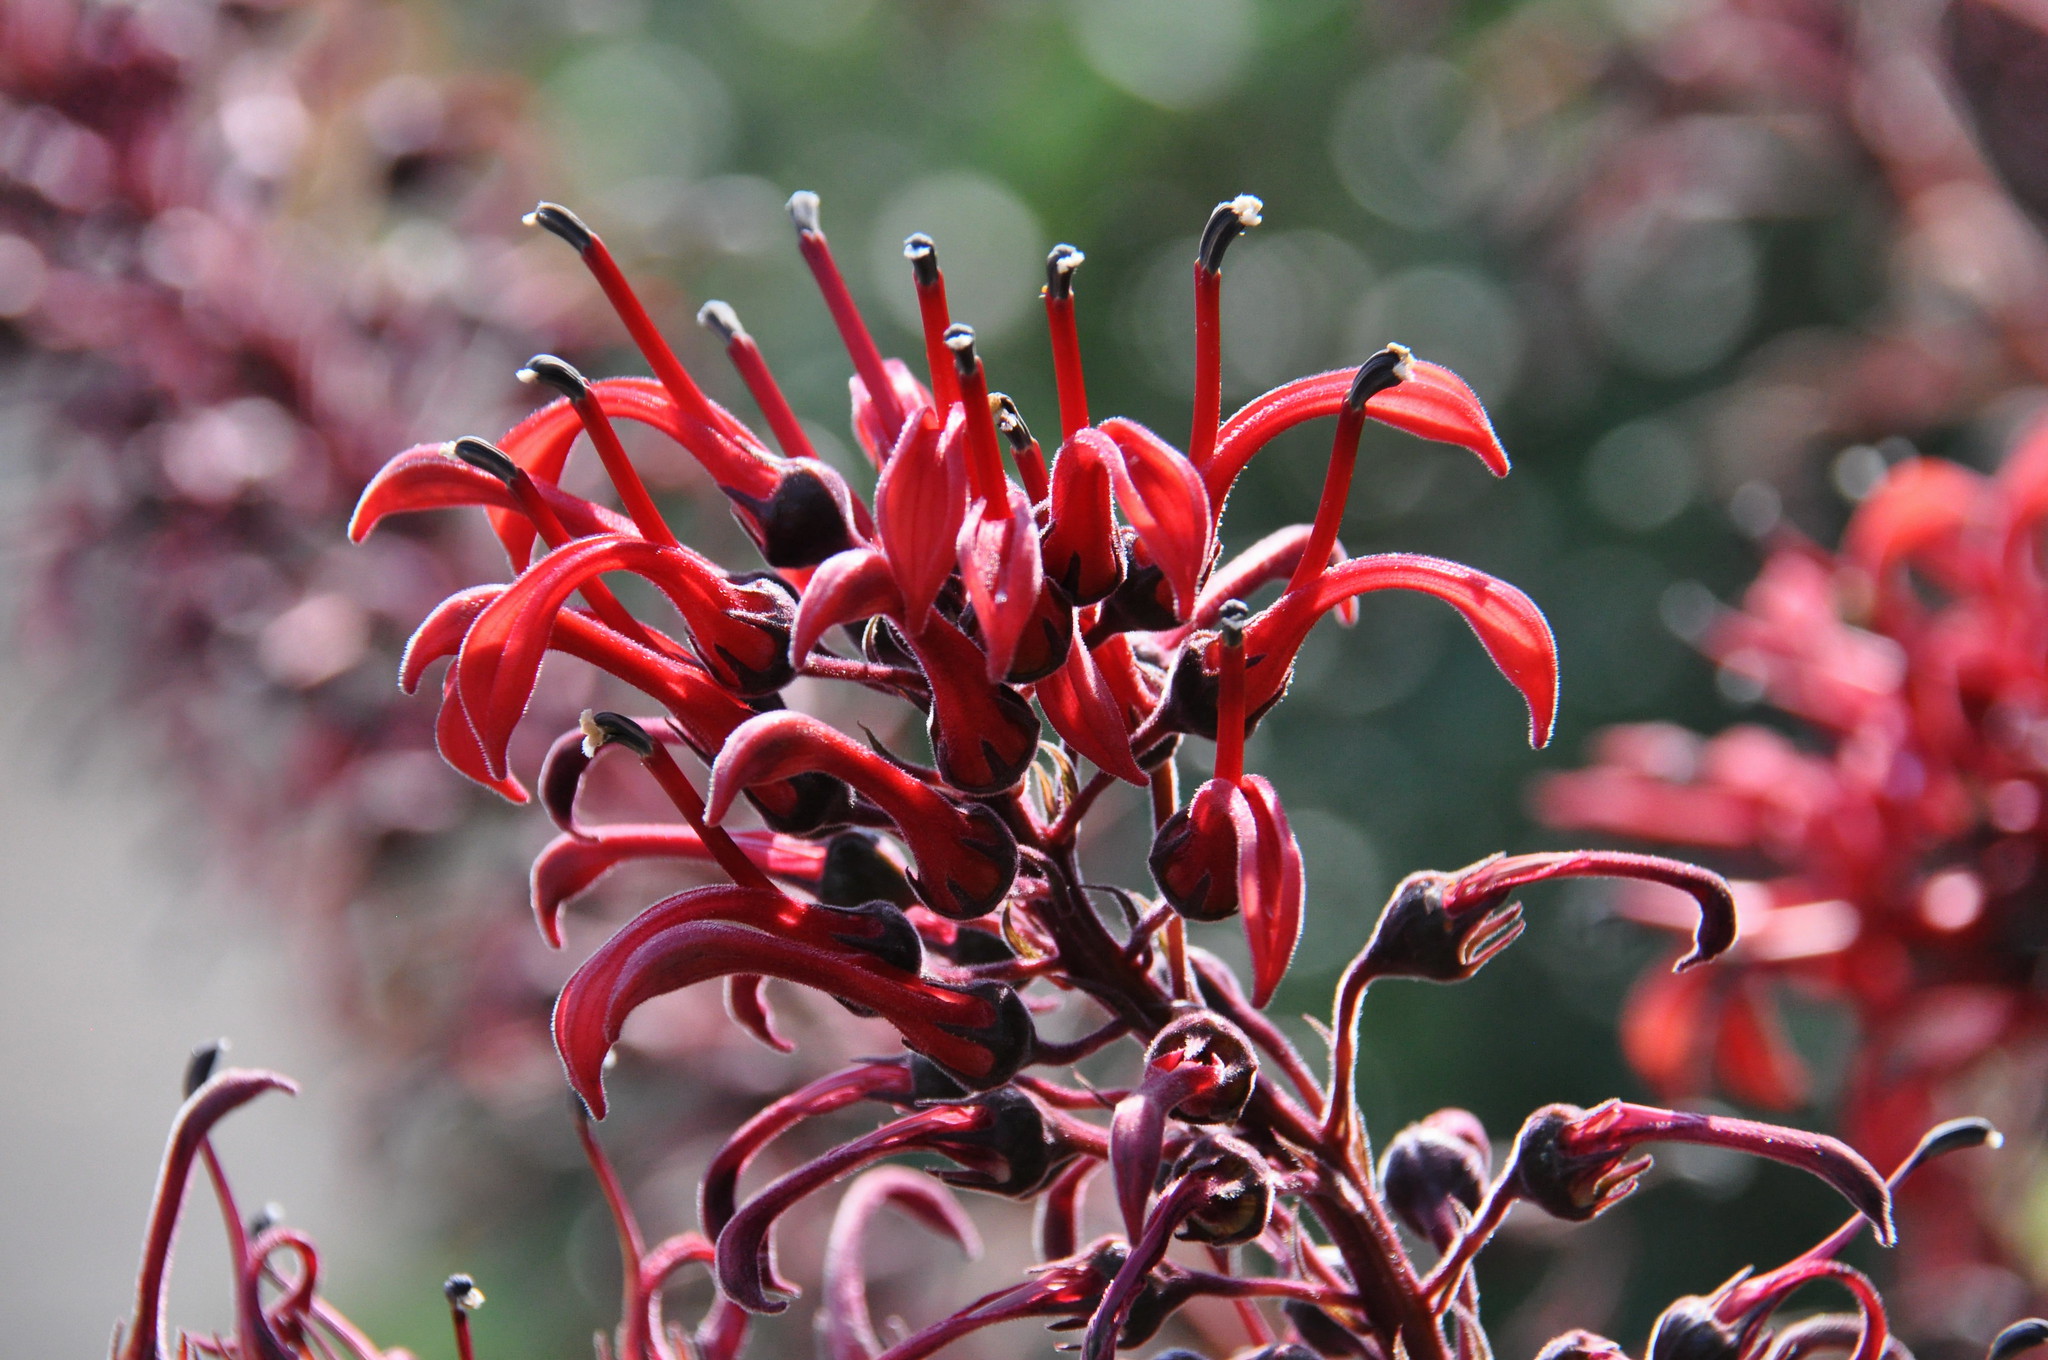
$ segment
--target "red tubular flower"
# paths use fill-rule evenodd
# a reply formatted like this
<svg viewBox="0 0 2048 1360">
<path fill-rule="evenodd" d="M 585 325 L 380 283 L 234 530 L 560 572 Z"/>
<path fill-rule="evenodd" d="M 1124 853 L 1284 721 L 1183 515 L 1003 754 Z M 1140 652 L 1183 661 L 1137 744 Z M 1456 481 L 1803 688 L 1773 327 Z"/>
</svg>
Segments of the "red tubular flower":
<svg viewBox="0 0 2048 1360">
<path fill-rule="evenodd" d="M 876 902 L 858 910 L 805 904 L 764 889 L 713 886 L 676 895 L 642 912 L 593 953 L 564 986 L 554 1011 L 554 1035 L 571 1085 L 600 1118 L 605 1113 L 601 1067 L 628 1014 L 644 1001 L 697 982 L 736 973 L 778 977 L 827 992 L 875 1012 L 895 1026 L 908 1044 L 974 1087 L 998 1086 L 1028 1058 L 1034 1038 L 1030 1020 L 1013 990 L 998 982 L 941 985 L 919 975 L 922 953 L 915 931 L 895 908 Z"/>
<path fill-rule="evenodd" d="M 1531 1115 L 1518 1136 L 1506 1175 L 1512 1193 L 1565 1220 L 1580 1221 L 1594 1217 L 1631 1192 L 1651 1159 L 1631 1156 L 1639 1143 L 1672 1141 L 1722 1147 L 1757 1155 L 1808 1171 L 1833 1186 L 1871 1223 L 1881 1243 L 1894 1241 L 1888 1185 L 1859 1153 L 1829 1136 L 1724 1116 L 1665 1110 L 1610 1100 L 1589 1111 L 1567 1105 L 1551 1105 Z"/>
<path fill-rule="evenodd" d="M 829 1360 L 872 1360 L 883 1348 L 868 1308 L 865 1265 L 865 1235 L 869 1222 L 882 1208 L 892 1206 L 939 1234 L 951 1239 L 969 1260 L 979 1259 L 983 1250 L 977 1229 L 948 1188 L 925 1174 L 898 1167 L 881 1167 L 860 1176 L 848 1188 L 834 1216 L 824 1252 L 824 1301 L 820 1310 L 823 1343 Z"/>
<path fill-rule="evenodd" d="M 667 824 L 619 824 L 590 828 L 586 833 L 558 835 L 535 857 L 529 878 L 534 914 L 544 939 L 555 949 L 563 946 L 559 917 L 562 907 L 621 863 L 645 859 L 685 859 L 708 864 L 716 858 L 690 827 Z M 824 848 L 805 840 L 771 831 L 739 831 L 732 835 L 773 876 L 802 887 L 814 887 L 824 864 Z"/>
<path fill-rule="evenodd" d="M 1291 677 L 1294 657 L 1315 623 L 1342 600 L 1380 589 L 1408 589 L 1431 595 L 1457 608 L 1508 681 L 1520 692 L 1529 709 L 1531 745 L 1541 747 L 1549 741 L 1556 710 L 1558 667 L 1555 640 L 1541 611 L 1523 592 L 1482 572 L 1452 562 L 1416 554 L 1390 553 L 1351 559 L 1320 574 L 1309 588 L 1286 591 L 1274 604 L 1252 617 L 1245 627 L 1247 710 L 1253 723 L 1283 695 Z M 1207 736 L 1216 732 L 1216 678 L 1222 644 L 1213 634 L 1198 634 L 1185 645 L 1173 674 L 1169 721 L 1180 730 Z"/>
<path fill-rule="evenodd" d="M 721 821 L 741 788 L 806 772 L 824 772 L 839 778 L 869 798 L 890 817 L 919 867 L 912 881 L 920 896 L 940 915 L 962 920 L 986 914 L 1003 899 L 1017 873 L 1016 839 L 998 815 L 982 804 L 957 805 L 879 754 L 807 715 L 781 710 L 757 716 L 731 733 L 713 765 L 707 810 L 711 822 Z"/>
<path fill-rule="evenodd" d="M 605 571 L 627 570 L 653 583 L 682 613 L 698 653 L 719 684 L 745 695 L 770 694 L 793 678 L 787 650 L 795 603 L 784 587 L 767 580 L 736 584 L 692 549 L 609 535 L 580 539 L 529 568 L 479 615 L 466 634 L 454 668 L 464 708 L 479 735 L 494 773 L 502 773 L 505 747 L 531 695 L 556 617 L 572 592 Z"/>
<path fill-rule="evenodd" d="M 1063 1155 L 1036 1102 L 1015 1088 L 1003 1087 L 959 1102 L 934 1105 L 911 1113 L 845 1143 L 777 1179 L 744 1205 L 717 1236 L 717 1279 L 725 1295 L 753 1313 L 781 1313 L 795 1290 L 775 1278 L 769 1235 L 776 1220 L 798 1202 L 819 1189 L 882 1158 L 908 1151 L 934 1151 L 958 1163 L 963 1170 L 939 1173 L 947 1183 L 1015 1196 L 1027 1195 L 1041 1185 Z"/>
<path fill-rule="evenodd" d="M 935 613 L 926 628 L 907 639 L 928 684 L 931 706 L 927 726 L 937 768 L 948 785 L 968 795 L 994 795 L 1015 787 L 1037 754 L 1040 726 L 1037 715 L 1016 689 L 987 683 L 985 655 L 956 625 Z"/>
<path fill-rule="evenodd" d="M 1368 399 L 1364 414 L 1402 431 L 1468 449 L 1497 477 L 1507 475 L 1511 464 L 1477 395 L 1453 371 L 1423 360 L 1411 360 L 1405 381 Z M 1218 438 L 1215 455 L 1202 469 L 1213 503 L 1223 505 L 1234 482 L 1253 456 L 1281 433 L 1307 421 L 1338 414 L 1349 399 L 1360 370 L 1341 369 L 1291 381 L 1252 400 L 1226 421 Z"/>
</svg>

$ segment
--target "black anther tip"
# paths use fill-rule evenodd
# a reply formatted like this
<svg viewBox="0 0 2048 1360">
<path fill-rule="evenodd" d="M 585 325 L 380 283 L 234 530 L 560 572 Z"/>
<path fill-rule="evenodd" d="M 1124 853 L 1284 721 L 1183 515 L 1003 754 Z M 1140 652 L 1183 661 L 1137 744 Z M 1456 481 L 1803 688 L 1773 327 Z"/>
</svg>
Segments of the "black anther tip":
<svg viewBox="0 0 2048 1360">
<path fill-rule="evenodd" d="M 996 393 L 991 395 L 991 404 L 996 427 L 1015 451 L 1023 452 L 1030 446 L 1032 436 L 1014 400 L 1006 394 Z"/>
<path fill-rule="evenodd" d="M 813 191 L 797 191 L 787 200 L 786 209 L 792 222 L 800 233 L 821 234 L 819 196 Z"/>
<path fill-rule="evenodd" d="M 1345 399 L 1345 406 L 1354 411 L 1362 409 L 1370 398 L 1407 380 L 1412 374 L 1412 352 L 1404 345 L 1390 344 L 1368 358 L 1358 369 Z"/>
<path fill-rule="evenodd" d="M 183 1094 L 188 1099 L 214 1075 L 229 1045 L 228 1039 L 222 1038 L 201 1045 L 193 1049 L 188 1059 L 183 1078 Z"/>
<path fill-rule="evenodd" d="M 463 1312 L 473 1312 L 485 1302 L 485 1297 L 473 1278 L 466 1273 L 457 1273 L 449 1276 L 443 1284 L 443 1293 L 452 1307 Z"/>
<path fill-rule="evenodd" d="M 964 378 L 973 375 L 977 362 L 975 350 L 975 333 L 972 327 L 963 323 L 954 323 L 947 328 L 943 335 L 943 343 L 953 354 L 959 375 Z"/>
<path fill-rule="evenodd" d="M 721 343 L 729 345 L 747 335 L 734 309 L 728 304 L 719 300 L 706 301 L 698 311 L 696 319 L 700 325 L 717 336 Z"/>
<path fill-rule="evenodd" d="M 1085 255 L 1081 250 L 1069 244 L 1063 243 L 1055 246 L 1048 256 L 1046 263 L 1048 296 L 1056 301 L 1071 298 L 1073 291 L 1073 275 L 1085 260 Z"/>
<path fill-rule="evenodd" d="M 921 289 L 929 289 L 940 281 L 940 271 L 934 240 L 927 234 L 920 232 L 911 235 L 904 241 L 903 254 L 912 266 L 915 283 Z"/>
<path fill-rule="evenodd" d="M 559 204 L 543 201 L 522 219 L 526 225 L 541 227 L 565 241 L 581 253 L 586 252 L 597 242 L 596 234 L 571 210 Z"/>
<path fill-rule="evenodd" d="M 1250 608 L 1240 599 L 1233 598 L 1225 601 L 1219 608 L 1217 615 L 1219 635 L 1225 646 L 1235 648 L 1243 645 L 1244 631 L 1252 616 Z"/>
<path fill-rule="evenodd" d="M 520 470 L 511 458 L 495 445 L 479 437 L 466 436 L 453 441 L 452 453 L 466 464 L 495 477 L 509 486 L 516 480 Z"/>
<path fill-rule="evenodd" d="M 2029 1318 L 2008 1326 L 1991 1342 L 1987 1352 L 1987 1360 L 2005 1360 L 2024 1351 L 2048 1341 L 2048 1321 L 2040 1318 Z"/>
<path fill-rule="evenodd" d="M 589 396 L 589 383 L 576 368 L 558 357 L 550 354 L 539 354 L 530 359 L 517 375 L 521 381 L 542 383 L 555 389 L 574 402 L 581 402 Z"/>
<path fill-rule="evenodd" d="M 656 743 L 643 727 L 624 715 L 608 711 L 585 710 L 578 721 L 584 735 L 584 750 L 586 757 L 594 757 L 599 749 L 608 744 L 618 743 L 644 759 L 654 753 Z"/>
<path fill-rule="evenodd" d="M 1263 201 L 1253 195 L 1243 194 L 1231 200 L 1217 204 L 1204 228 L 1198 250 L 1198 264 L 1211 275 L 1220 272 L 1223 256 L 1230 243 L 1246 230 L 1260 224 Z"/>
</svg>

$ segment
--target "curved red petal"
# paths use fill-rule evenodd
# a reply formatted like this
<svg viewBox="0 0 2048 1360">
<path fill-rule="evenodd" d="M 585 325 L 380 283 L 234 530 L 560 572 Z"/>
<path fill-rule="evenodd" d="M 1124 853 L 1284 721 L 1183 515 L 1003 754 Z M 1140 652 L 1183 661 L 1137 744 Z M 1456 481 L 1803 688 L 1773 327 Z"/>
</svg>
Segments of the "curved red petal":
<svg viewBox="0 0 2048 1360">
<path fill-rule="evenodd" d="M 1072 640 L 1067 661 L 1058 670 L 1037 683 L 1034 693 L 1052 727 L 1068 745 L 1108 774 L 1143 788 L 1149 780 L 1133 756 L 1123 708 L 1078 633 Z"/>
</svg>

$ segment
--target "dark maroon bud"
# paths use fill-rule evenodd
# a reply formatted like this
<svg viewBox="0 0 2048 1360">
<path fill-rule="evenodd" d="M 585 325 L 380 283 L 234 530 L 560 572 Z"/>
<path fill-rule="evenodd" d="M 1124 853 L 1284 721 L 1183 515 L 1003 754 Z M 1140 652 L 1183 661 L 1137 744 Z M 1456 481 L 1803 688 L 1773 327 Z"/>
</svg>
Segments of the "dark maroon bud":
<svg viewBox="0 0 2048 1360">
<path fill-rule="evenodd" d="M 457 1273 L 448 1277 L 443 1283 L 443 1292 L 450 1305 L 464 1313 L 473 1312 L 485 1303 L 485 1297 L 473 1278 L 465 1273 Z"/>
<path fill-rule="evenodd" d="M 1581 1329 L 1573 1329 L 1554 1338 L 1540 1350 L 1536 1360 L 1626 1360 L 1625 1353 L 1618 1344 L 1600 1335 Z"/>
<path fill-rule="evenodd" d="M 562 239 L 581 253 L 588 250 L 595 241 L 595 234 L 577 215 L 567 208 L 550 202 L 541 202 L 523 219 L 526 224 L 541 227 Z"/>
<path fill-rule="evenodd" d="M 1736 1360 L 1742 1350 L 1741 1338 L 1737 1330 L 1718 1319 L 1713 1299 L 1689 1295 L 1672 1303 L 1656 1321 L 1647 1352 L 1647 1360 Z"/>
<path fill-rule="evenodd" d="M 912 1105 L 959 1102 L 970 1094 L 969 1090 L 932 1060 L 920 1054 L 907 1054 L 908 1069 L 910 1076 L 910 1101 Z"/>
<path fill-rule="evenodd" d="M 1173 1178 L 1198 1177 L 1207 1191 L 1198 1207 L 1187 1218 L 1177 1235 L 1182 1239 L 1223 1247 L 1253 1241 L 1266 1230 L 1275 1196 L 1275 1176 L 1263 1157 L 1248 1145 L 1226 1134 L 1209 1134 L 1194 1143 L 1173 1167 Z"/>
<path fill-rule="evenodd" d="M 907 237 L 903 246 L 904 257 L 912 264 L 914 280 L 918 288 L 931 288 L 939 282 L 940 274 L 934 241 L 928 234 L 920 232 Z"/>
<path fill-rule="evenodd" d="M 1444 896 L 1450 876 L 1426 872 L 1411 875 L 1398 886 L 1383 912 L 1365 952 L 1371 973 L 1381 977 L 1404 977 L 1450 983 L 1467 979 L 1504 941 L 1499 937 L 1509 931 L 1519 932 L 1519 915 L 1506 921 L 1499 912 L 1475 911 L 1456 917 L 1445 907 Z"/>
<path fill-rule="evenodd" d="M 872 664 L 908 669 L 917 669 L 918 662 L 896 627 L 887 620 L 878 616 L 868 621 L 860 636 L 862 654 Z"/>
<path fill-rule="evenodd" d="M 872 955 L 890 967 L 912 974 L 921 973 L 924 961 L 922 938 L 901 909 L 885 901 L 875 900 L 852 906 L 825 904 L 826 909 L 845 919 L 846 925 L 829 933 L 834 940 Z"/>
<path fill-rule="evenodd" d="M 721 665 L 734 676 L 736 692 L 748 697 L 764 697 L 782 689 L 796 678 L 796 671 L 789 657 L 790 641 L 798 600 L 791 586 L 774 572 L 762 571 L 731 574 L 727 579 L 736 586 L 767 586 L 773 593 L 773 601 L 748 619 L 748 624 L 772 640 L 771 658 L 758 665 L 744 663 L 721 643 L 713 646 Z"/>
<path fill-rule="evenodd" d="M 1515 1187 L 1520 1198 L 1527 1199 L 1561 1220 L 1584 1223 L 1608 1208 L 1609 1174 L 1617 1160 L 1610 1152 L 1598 1151 L 1574 1155 L 1566 1151 L 1562 1140 L 1572 1124 L 1572 1116 L 1563 1109 L 1546 1109 L 1530 1117 L 1518 1136 L 1512 1160 Z"/>
<path fill-rule="evenodd" d="M 477 437 L 466 436 L 453 441 L 452 452 L 464 463 L 490 475 L 509 485 L 517 479 L 520 471 L 514 461 L 494 444 Z"/>
<path fill-rule="evenodd" d="M 1158 1285 L 1156 1278 L 1149 1275 L 1130 1305 L 1117 1338 L 1119 1349 L 1127 1349 L 1142 1345 L 1154 1337 L 1172 1314 L 1175 1304 Z M 1193 1352 L 1182 1352 L 1191 1355 L 1199 1355 Z"/>
<path fill-rule="evenodd" d="M 886 851 L 878 834 L 864 830 L 849 830 L 836 834 L 827 845 L 824 866 L 819 881 L 818 900 L 831 906 L 852 906 L 878 899 L 905 908 L 917 900 L 902 865 Z"/>
<path fill-rule="evenodd" d="M 757 528 L 761 553 L 769 564 L 780 569 L 813 566 L 856 545 L 855 535 L 847 522 L 844 509 L 823 478 L 811 468 L 799 466 L 786 472 L 769 495 L 755 498 L 727 488 L 728 498 L 749 512 Z"/>
<path fill-rule="evenodd" d="M 1361 1339 L 1355 1336 L 1325 1310 L 1305 1300 L 1289 1299 L 1282 1303 L 1282 1311 L 1295 1330 L 1316 1354 L 1326 1360 L 1373 1360 L 1373 1353 Z"/>
<path fill-rule="evenodd" d="M 228 1039 L 222 1038 L 200 1045 L 192 1050 L 184 1071 L 182 1089 L 184 1097 L 188 1099 L 213 1076 L 229 1046 Z"/>
<path fill-rule="evenodd" d="M 1238 881 L 1239 842 L 1224 795 L 1198 796 L 1188 806 L 1175 812 L 1157 831 L 1148 856 L 1148 867 L 1167 902 L 1184 918 L 1207 922 L 1225 920 L 1239 913 Z"/>
<path fill-rule="evenodd" d="M 1476 1118 L 1463 1110 L 1443 1110 L 1403 1129 L 1389 1142 L 1378 1172 L 1388 1204 L 1403 1223 L 1443 1251 L 1463 1228 L 1458 1205 L 1468 1214 L 1476 1211 L 1484 1192 L 1490 1158 L 1484 1133 Z"/>
<path fill-rule="evenodd" d="M 1257 197 L 1246 194 L 1216 205 L 1203 231 L 1198 251 L 1198 263 L 1207 273 L 1214 274 L 1220 272 L 1224 254 L 1229 245 L 1246 230 L 1260 224 L 1263 204 Z"/>
<path fill-rule="evenodd" d="M 1104 634 L 1123 632 L 1157 632 L 1177 627 L 1182 622 L 1175 611 L 1171 586 L 1161 568 L 1137 549 L 1135 536 L 1128 528 L 1120 531 L 1126 565 L 1124 577 L 1103 602 L 1095 631 Z"/>
<path fill-rule="evenodd" d="M 2008 1360 L 2024 1351 L 2048 1342 L 2048 1321 L 2040 1318 L 2029 1318 L 2011 1325 L 2000 1332 L 1991 1343 L 1987 1351 L 1986 1360 Z"/>
<path fill-rule="evenodd" d="M 989 1067 L 979 1075 L 952 1071 L 952 1075 L 971 1088 L 986 1090 L 1006 1082 L 1030 1061 L 1036 1042 L 1035 1030 L 1024 1002 L 1009 985 L 995 980 L 979 979 L 964 984 L 948 985 L 945 990 L 982 999 L 994 1013 L 986 1024 L 976 1027 L 942 1025 L 943 1029 L 977 1045 L 989 1055 Z"/>
<path fill-rule="evenodd" d="M 962 1102 L 979 1106 L 988 1114 L 981 1129 L 947 1135 L 935 1145 L 967 1170 L 938 1172 L 940 1178 L 952 1185 L 1017 1198 L 1028 1197 L 1041 1187 L 1055 1168 L 1054 1150 L 1041 1108 L 1034 1099 L 1013 1087 L 1003 1086 Z"/>
<path fill-rule="evenodd" d="M 1085 259 L 1084 253 L 1073 245 L 1063 243 L 1055 246 L 1049 254 L 1046 261 L 1047 295 L 1054 300 L 1063 300 L 1073 295 L 1073 276 Z"/>
<path fill-rule="evenodd" d="M 995 930 L 978 928 L 973 924 L 961 923 L 950 940 L 942 943 L 934 941 L 928 942 L 928 948 L 958 965 L 969 966 L 1008 962 L 1016 957 L 1015 951 Z"/>
<path fill-rule="evenodd" d="M 1250 1041 L 1238 1027 L 1214 1012 L 1196 1009 L 1177 1018 L 1161 1029 L 1147 1050 L 1147 1072 L 1166 1072 L 1193 1063 L 1210 1069 L 1213 1079 L 1204 1089 L 1181 1100 L 1170 1113 L 1190 1123 L 1215 1124 L 1235 1122 L 1249 1103 L 1258 1075 L 1258 1061 Z"/>
<path fill-rule="evenodd" d="M 1405 381 L 1411 374 L 1412 353 L 1404 346 L 1395 344 L 1378 351 L 1361 365 L 1347 393 L 1345 405 L 1355 411 L 1362 409 L 1370 398 Z"/>
</svg>

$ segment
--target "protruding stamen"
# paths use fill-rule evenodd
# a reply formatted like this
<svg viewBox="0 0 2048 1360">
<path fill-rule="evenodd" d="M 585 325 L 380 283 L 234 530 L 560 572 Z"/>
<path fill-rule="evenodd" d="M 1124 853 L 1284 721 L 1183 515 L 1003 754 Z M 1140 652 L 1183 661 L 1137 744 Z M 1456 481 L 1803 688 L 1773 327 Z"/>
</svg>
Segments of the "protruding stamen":
<svg viewBox="0 0 2048 1360">
<path fill-rule="evenodd" d="M 579 725 L 584 733 L 583 750 L 586 759 L 594 758 L 604 746 L 615 743 L 624 747 L 643 759 L 652 755 L 657 747 L 655 741 L 642 726 L 629 717 L 614 712 L 585 709 L 579 717 Z"/>
<path fill-rule="evenodd" d="M 1089 423 L 1087 401 L 1074 310 L 1073 275 L 1086 257 L 1075 247 L 1061 243 L 1047 257 L 1047 284 L 1044 292 L 1060 408 L 1062 443 Z"/>
<path fill-rule="evenodd" d="M 918 232 L 906 238 L 903 248 L 903 254 L 912 264 L 914 281 L 920 289 L 931 287 L 941 281 L 934 240 L 927 233 Z"/>
<path fill-rule="evenodd" d="M 448 1277 L 443 1286 L 444 1296 L 449 1304 L 459 1360 L 475 1360 L 468 1314 L 484 1304 L 485 1298 L 470 1275 L 459 1273 Z"/>
<path fill-rule="evenodd" d="M 1339 409 L 1332 453 L 1311 534 L 1289 582 L 1289 591 L 1306 586 L 1325 570 L 1338 537 L 1352 482 L 1369 399 L 1409 379 L 1412 371 L 1412 354 L 1404 345 L 1390 344 L 1361 364 Z"/>
<path fill-rule="evenodd" d="M 1009 446 L 1021 480 L 1034 504 L 1044 501 L 1050 493 L 1049 474 L 1042 448 L 1031 433 L 1014 401 L 1007 394 L 997 393 L 990 396 L 996 429 Z"/>
<path fill-rule="evenodd" d="M 188 1099 L 211 1078 L 230 1045 L 225 1037 L 198 1046 L 191 1053 L 184 1072 L 182 1089 L 184 1097 Z"/>
<path fill-rule="evenodd" d="M 997 445 L 985 372 L 975 349 L 975 332 L 971 326 L 955 323 L 944 331 L 944 345 L 951 353 L 966 416 L 970 483 L 973 495 L 983 502 L 986 514 L 1001 515 L 1008 504 L 1001 458 Z"/>
<path fill-rule="evenodd" d="M 1260 225 L 1263 201 L 1254 195 L 1242 194 L 1233 199 L 1216 205 L 1204 229 L 1198 251 L 1198 265 L 1213 275 L 1220 271 L 1225 253 L 1230 244 L 1247 229 Z"/>
<path fill-rule="evenodd" d="M 1243 753 L 1246 733 L 1244 679 L 1244 631 L 1252 613 L 1242 601 L 1233 599 L 1225 602 L 1218 611 L 1218 633 L 1222 646 L 1219 680 L 1215 778 L 1231 783 L 1238 783 L 1244 775 Z"/>
<path fill-rule="evenodd" d="M 666 342 L 602 239 L 573 213 L 557 204 L 542 203 L 523 220 L 548 230 L 576 248 L 658 380 L 683 413 L 750 448 L 755 444 L 753 436 L 741 423 L 709 401 Z"/>
<path fill-rule="evenodd" d="M 932 237 L 918 232 L 905 240 L 904 255 L 911 262 L 933 399 L 942 417 L 960 397 L 958 377 L 948 356 L 946 339 L 951 323 L 945 284 Z"/>
<path fill-rule="evenodd" d="M 798 191 L 789 198 L 786 209 L 799 234 L 799 248 L 817 283 L 855 369 L 867 391 L 888 438 L 892 443 L 901 428 L 905 415 L 879 351 L 836 264 L 820 224 L 818 195 L 809 191 Z"/>
<path fill-rule="evenodd" d="M 717 337 L 724 346 L 729 359 L 752 395 L 786 457 L 815 458 L 814 448 L 751 335 L 746 331 L 734 309 L 722 300 L 706 301 L 697 314 L 698 323 Z"/>
<path fill-rule="evenodd" d="M 722 344 L 730 345 L 736 341 L 749 338 L 733 308 L 723 301 L 709 300 L 699 310 L 696 317 L 699 324 L 714 334 Z"/>
<path fill-rule="evenodd" d="M 1215 207 L 1204 230 L 1194 270 L 1195 296 L 1195 362 L 1194 407 L 1188 457 L 1198 470 L 1205 470 L 1214 453 L 1221 414 L 1220 270 L 1225 250 L 1243 231 L 1260 223 L 1261 200 L 1251 195 L 1243 195 Z"/>
<path fill-rule="evenodd" d="M 519 479 L 521 471 L 513 460 L 495 445 L 479 437 L 465 436 L 454 441 L 451 452 L 466 464 L 497 478 L 511 488 Z"/>
<path fill-rule="evenodd" d="M 628 513 L 645 539 L 673 547 L 677 541 L 633 465 L 606 412 L 594 398 L 588 381 L 577 369 L 555 355 L 543 354 L 532 357 L 517 375 L 523 382 L 544 384 L 560 392 L 572 403 Z"/>
<path fill-rule="evenodd" d="M 522 219 L 526 225 L 541 227 L 565 241 L 580 253 L 587 252 L 597 241 L 596 235 L 573 211 L 559 204 L 543 201 Z"/>
</svg>

